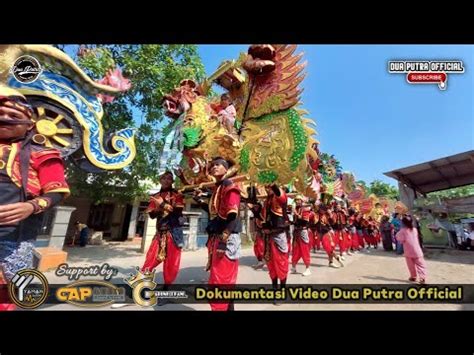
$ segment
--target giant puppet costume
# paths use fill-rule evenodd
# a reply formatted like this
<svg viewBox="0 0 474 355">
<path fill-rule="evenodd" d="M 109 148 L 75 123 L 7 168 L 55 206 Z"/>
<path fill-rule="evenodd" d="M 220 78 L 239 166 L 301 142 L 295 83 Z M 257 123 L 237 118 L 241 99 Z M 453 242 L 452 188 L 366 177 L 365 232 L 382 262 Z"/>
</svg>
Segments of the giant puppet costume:
<svg viewBox="0 0 474 355">
<path fill-rule="evenodd" d="M 298 63 L 303 55 L 295 52 L 297 47 L 293 45 L 251 45 L 247 53 L 242 53 L 237 60 L 224 62 L 210 77 L 200 83 L 184 79 L 176 89 L 164 96 L 163 105 L 166 115 L 172 119 L 170 126 L 165 130 L 171 133 L 165 138 L 164 153 L 160 165 L 169 167 L 178 166 L 183 169 L 182 180 L 185 186 L 211 182 L 207 169 L 209 157 L 220 156 L 233 162 L 238 175 L 246 175 L 252 184 L 263 185 L 275 183 L 280 186 L 292 183 L 296 191 L 312 198 L 318 198 L 319 187 L 316 174 L 309 162 L 309 158 L 315 160 L 319 157 L 313 147 L 316 141 L 313 137 L 315 131 L 309 127 L 315 122 L 304 117 L 305 112 L 298 107 L 301 90 L 298 86 L 304 77 L 303 72 L 304 64 Z M 214 82 L 224 88 L 236 110 L 235 125 L 238 129 L 232 134 L 216 119 L 214 107 L 218 104 L 206 95 Z"/>
<path fill-rule="evenodd" d="M 149 270 L 150 272 L 163 262 L 163 272 L 165 287 L 173 283 L 177 276 L 180 266 L 181 254 L 181 250 L 184 245 L 183 229 L 182 227 L 184 223 L 182 213 L 184 206 L 184 197 L 176 190 L 172 188 L 173 178 L 172 172 L 165 172 L 160 178 L 161 188 L 159 192 L 151 197 L 149 205 L 145 212 L 149 214 L 150 218 L 157 218 L 156 233 L 147 253 L 145 262 L 142 267 L 142 271 Z"/>
<path fill-rule="evenodd" d="M 250 46 L 247 53 L 242 53 L 237 60 L 226 61 L 208 78 L 200 83 L 187 79 L 165 96 L 162 103 L 166 115 L 173 120 L 165 130 L 169 132 L 166 138 L 160 166 L 179 167 L 184 171 L 180 176 L 183 186 L 181 191 L 185 192 L 214 181 L 208 170 L 209 158 L 219 156 L 228 161 L 233 161 L 238 176 L 247 176 L 250 183 L 256 185 L 274 185 L 262 210 L 262 216 L 267 227 L 263 227 L 267 241 L 265 253 L 272 281 L 277 286 L 279 278 L 284 285 L 288 271 L 287 209 L 287 196 L 278 186 L 284 186 L 291 183 L 296 191 L 312 199 L 319 196 L 320 183 L 318 173 L 310 162 L 318 160 L 318 154 L 314 147 L 317 142 L 313 137 L 316 132 L 309 126 L 315 122 L 304 117 L 306 113 L 298 107 L 301 91 L 299 85 L 304 78 L 303 71 L 305 64 L 298 63 L 303 55 L 297 52 L 295 45 L 280 45 L 260 44 Z M 216 103 L 206 95 L 214 83 L 224 88 L 235 108 L 235 130 L 232 134 L 214 118 Z M 212 243 L 208 244 L 211 258 L 214 263 Z M 282 255 L 286 257 L 286 262 L 281 259 Z"/>
<path fill-rule="evenodd" d="M 125 90 L 95 82 L 82 71 L 67 54 L 52 46 L 40 45 L 0 45 L 0 283 L 5 283 L 21 270 L 32 267 L 34 242 L 42 222 L 42 213 L 61 202 L 70 193 L 65 177 L 63 162 L 66 158 L 88 172 L 120 169 L 129 164 L 136 155 L 132 129 L 122 130 L 110 136 L 112 152 L 105 148 L 110 143 L 103 141 L 104 133 L 101 124 L 103 112 L 101 94 L 113 95 Z M 40 65 L 35 80 L 22 80 L 16 74 L 15 63 L 23 56 L 34 57 Z"/>
</svg>

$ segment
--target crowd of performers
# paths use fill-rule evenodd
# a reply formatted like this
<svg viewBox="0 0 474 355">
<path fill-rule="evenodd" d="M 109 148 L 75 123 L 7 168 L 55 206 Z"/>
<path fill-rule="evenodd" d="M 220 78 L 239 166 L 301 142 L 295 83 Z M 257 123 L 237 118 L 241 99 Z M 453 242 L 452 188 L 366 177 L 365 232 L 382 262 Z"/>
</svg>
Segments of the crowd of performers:
<svg viewBox="0 0 474 355">
<path fill-rule="evenodd" d="M 209 171 L 218 183 L 207 193 L 197 188 L 192 198 L 209 214 L 207 247 L 208 255 L 206 269 L 209 273 L 209 285 L 233 286 L 237 280 L 241 244 L 240 235 L 242 228 L 239 213 L 241 202 L 246 203 L 254 215 L 255 229 L 254 252 L 258 262 L 253 268 L 258 269 L 267 267 L 272 284 L 275 289 L 286 286 L 288 272 L 297 273 L 297 267 L 301 260 L 305 267 L 302 276 L 311 276 L 311 252 L 322 250 L 327 254 L 329 267 L 338 268 L 344 266 L 345 258 L 362 250 L 377 249 L 382 239 L 380 228 L 383 215 L 377 214 L 368 216 L 359 212 L 345 200 L 331 202 L 327 204 L 310 202 L 302 195 L 294 197 L 295 207 L 290 206 L 288 194 L 284 187 L 271 184 L 265 186 L 266 194 L 265 198 L 260 200 L 256 198 L 256 192 L 251 192 L 247 200 L 242 200 L 240 186 L 232 180 L 225 177 L 231 163 L 217 156 L 210 163 Z M 182 214 L 184 199 L 183 195 L 172 188 L 173 175 L 169 171 L 161 176 L 161 191 L 151 198 L 148 212 L 152 218 L 157 218 L 157 233 L 148 251 L 142 270 L 153 270 L 163 261 L 165 289 L 174 282 L 180 268 L 181 250 L 183 245 Z M 212 310 L 233 310 L 233 303 L 211 303 Z"/>
<path fill-rule="evenodd" d="M 280 276 L 284 274 L 284 262 L 275 260 L 291 259 L 291 273 L 297 273 L 296 266 L 301 259 L 306 268 L 302 275 L 307 276 L 311 275 L 310 264 L 311 251 L 315 252 L 322 249 L 326 252 L 330 267 L 337 268 L 344 266 L 345 256 L 351 255 L 364 249 L 377 248 L 381 240 L 381 234 L 379 228 L 379 222 L 371 216 L 367 216 L 348 206 L 344 201 L 338 202 L 334 201 L 329 204 L 317 203 L 304 203 L 305 199 L 301 194 L 295 197 L 295 208 L 288 206 L 286 194 L 283 189 L 274 185 L 267 189 L 269 193 L 267 198 L 263 203 L 249 204 L 253 212 L 256 226 L 254 252 L 258 262 L 254 267 L 258 269 L 263 268 L 265 264 L 269 268 L 271 280 L 275 278 L 274 265 L 281 265 L 282 269 Z M 282 232 L 282 237 L 279 245 L 278 252 L 274 251 L 275 239 L 276 232 Z M 280 229 L 272 223 L 272 219 L 281 218 Z"/>
</svg>

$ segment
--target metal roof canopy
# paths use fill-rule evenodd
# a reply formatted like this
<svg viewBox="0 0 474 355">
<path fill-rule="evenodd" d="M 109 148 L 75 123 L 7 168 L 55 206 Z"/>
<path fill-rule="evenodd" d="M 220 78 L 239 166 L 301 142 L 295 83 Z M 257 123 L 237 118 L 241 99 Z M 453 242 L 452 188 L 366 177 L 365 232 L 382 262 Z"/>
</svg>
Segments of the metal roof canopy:
<svg viewBox="0 0 474 355">
<path fill-rule="evenodd" d="M 396 179 L 414 190 L 424 195 L 431 192 L 453 188 L 467 185 L 474 184 L 474 150 L 466 152 L 403 168 L 384 173 L 387 176 Z"/>
</svg>

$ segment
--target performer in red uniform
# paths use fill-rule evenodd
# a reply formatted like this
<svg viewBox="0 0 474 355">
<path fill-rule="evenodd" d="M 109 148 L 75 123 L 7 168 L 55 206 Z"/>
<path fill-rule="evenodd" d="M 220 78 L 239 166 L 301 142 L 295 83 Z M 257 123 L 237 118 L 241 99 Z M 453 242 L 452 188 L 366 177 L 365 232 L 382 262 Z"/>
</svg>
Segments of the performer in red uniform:
<svg viewBox="0 0 474 355">
<path fill-rule="evenodd" d="M 160 192 L 151 197 L 149 205 L 146 211 L 152 219 L 157 219 L 156 228 L 156 234 L 148 250 L 145 261 L 142 267 L 142 271 L 148 270 L 152 271 L 163 262 L 164 289 L 174 282 L 180 269 L 181 251 L 184 244 L 183 230 L 182 226 L 184 223 L 182 212 L 184 207 L 184 196 L 172 188 L 173 180 L 173 174 L 167 170 L 160 178 L 160 183 L 161 187 Z M 160 306 L 166 302 L 160 300 Z"/>
<path fill-rule="evenodd" d="M 312 240 L 311 246 L 313 252 L 319 251 L 321 248 L 321 237 L 319 234 L 318 229 L 319 217 L 318 206 L 314 205 L 313 210 L 311 210 L 310 215 L 309 231 L 310 233 L 310 240 Z"/>
<path fill-rule="evenodd" d="M 311 211 L 309 206 L 303 206 L 303 195 L 299 195 L 295 197 L 296 206 L 294 216 L 293 246 L 292 261 L 292 273 L 297 273 L 296 265 L 301 257 L 307 269 L 302 274 L 303 276 L 307 276 L 311 275 L 310 264 L 310 242 L 308 229 L 310 221 L 310 215 Z"/>
<path fill-rule="evenodd" d="M 0 91 L 0 283 L 4 284 L 9 280 L 19 271 L 26 268 L 33 268 L 33 253 L 34 243 L 41 227 L 42 218 L 41 213 L 52 207 L 68 196 L 70 192 L 65 177 L 63 161 L 58 150 L 54 149 L 46 149 L 41 146 L 35 145 L 31 140 L 31 131 L 34 125 L 32 119 L 33 113 L 24 96 L 12 89 L 1 86 Z M 0 309 L 13 309 L 11 305 L 0 305 Z"/>
<path fill-rule="evenodd" d="M 343 227 L 342 231 L 344 243 L 344 253 L 347 253 L 347 255 L 352 255 L 351 251 L 352 247 L 352 236 L 350 232 L 350 225 L 349 220 L 350 216 L 348 211 L 347 208 L 343 207 L 342 206 L 341 210 L 345 217 L 345 224 Z"/>
<path fill-rule="evenodd" d="M 358 236 L 356 226 L 357 228 L 357 218 L 358 212 L 356 211 L 352 208 L 350 208 L 348 212 L 349 216 L 348 225 L 349 223 L 349 232 L 351 236 L 351 243 L 350 247 L 352 252 L 358 252 L 360 247 L 359 244 L 359 238 Z"/>
<path fill-rule="evenodd" d="M 220 157 L 216 157 L 211 162 L 209 172 L 217 181 L 207 206 L 202 199 L 197 200 L 201 205 L 201 207 L 209 213 L 209 221 L 207 229 L 209 238 L 208 241 L 209 255 L 208 266 L 210 270 L 209 285 L 223 285 L 232 287 L 237 281 L 241 242 L 240 235 L 242 228 L 239 216 L 240 196 L 240 187 L 230 179 L 223 179 L 230 166 L 231 163 Z M 234 310 L 233 302 L 227 303 L 220 303 L 210 302 L 212 311 L 219 311 Z"/>
<path fill-rule="evenodd" d="M 368 220 L 364 215 L 361 219 L 361 223 L 364 239 L 366 246 L 367 251 L 369 250 L 372 243 L 371 237 L 369 233 L 370 231 L 369 225 L 370 225 L 369 221 Z"/>
<path fill-rule="evenodd" d="M 337 238 L 334 231 L 331 226 L 331 214 L 327 209 L 325 205 L 320 205 L 319 210 L 319 218 L 318 231 L 321 236 L 322 234 L 322 245 L 328 256 L 329 266 L 335 268 L 339 267 L 334 264 L 334 259 L 336 259 L 341 266 L 344 266 L 340 256 L 336 254 Z"/>
<path fill-rule="evenodd" d="M 356 229 L 358 240 L 359 250 L 364 250 L 365 245 L 364 236 L 363 218 L 362 213 L 361 213 L 357 211 L 355 215 L 355 222 L 354 222 Z"/>
<path fill-rule="evenodd" d="M 367 228 L 367 233 L 369 242 L 371 246 L 375 249 L 377 249 L 378 243 L 379 241 L 377 235 L 378 237 L 378 229 L 376 221 L 371 217 L 369 215 L 368 219 Z"/>
<path fill-rule="evenodd" d="M 262 216 L 264 221 L 263 226 L 263 231 L 265 235 L 265 258 L 274 290 L 278 289 L 278 280 L 280 280 L 280 287 L 285 288 L 288 271 L 288 250 L 287 231 L 288 227 L 287 204 L 287 196 L 284 190 L 275 184 L 265 186 L 267 195 L 262 211 Z"/>
<path fill-rule="evenodd" d="M 263 268 L 265 264 L 264 260 L 264 256 L 265 242 L 263 233 L 262 229 L 263 225 L 263 220 L 261 214 L 263 208 L 261 203 L 258 202 L 254 204 L 248 204 L 254 216 L 255 230 L 255 240 L 253 250 L 255 255 L 257 259 L 257 264 L 253 266 L 255 270 Z"/>
<path fill-rule="evenodd" d="M 343 255 L 346 249 L 346 245 L 347 243 L 344 239 L 344 230 L 346 226 L 347 218 L 345 213 L 337 203 L 334 203 L 333 211 L 331 215 L 331 224 L 335 234 L 336 238 L 336 243 L 339 247 L 339 254 L 342 260 L 345 260 Z"/>
</svg>

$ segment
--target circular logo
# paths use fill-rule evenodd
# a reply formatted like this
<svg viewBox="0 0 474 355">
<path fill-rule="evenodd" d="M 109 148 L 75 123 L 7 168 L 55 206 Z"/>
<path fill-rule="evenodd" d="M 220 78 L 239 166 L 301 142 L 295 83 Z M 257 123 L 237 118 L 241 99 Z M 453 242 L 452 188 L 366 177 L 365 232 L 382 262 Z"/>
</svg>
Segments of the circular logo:
<svg viewBox="0 0 474 355">
<path fill-rule="evenodd" d="M 43 70 L 38 60 L 30 55 L 25 55 L 18 58 L 15 62 L 11 69 L 12 74 L 16 80 L 22 83 L 31 83 L 37 80 L 41 74 Z"/>
<path fill-rule="evenodd" d="M 8 286 L 9 295 L 14 304 L 15 304 L 19 307 L 27 309 L 33 309 L 38 307 L 45 302 L 49 291 L 49 285 L 45 276 L 39 271 L 30 269 L 26 269 L 18 272 L 12 279 Z M 39 280 L 39 282 L 32 283 L 35 279 Z"/>
</svg>

